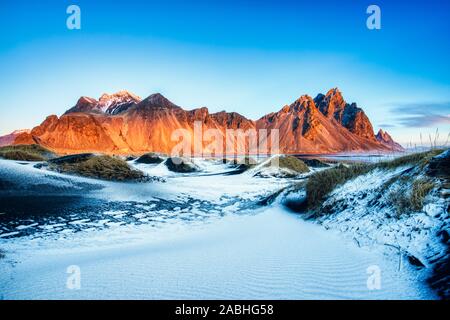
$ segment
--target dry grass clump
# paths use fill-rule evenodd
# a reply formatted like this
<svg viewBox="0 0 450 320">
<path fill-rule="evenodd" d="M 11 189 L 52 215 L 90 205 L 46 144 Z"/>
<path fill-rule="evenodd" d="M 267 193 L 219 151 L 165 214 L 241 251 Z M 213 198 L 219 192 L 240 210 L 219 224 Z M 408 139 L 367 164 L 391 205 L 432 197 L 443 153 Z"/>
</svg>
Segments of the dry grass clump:
<svg viewBox="0 0 450 320">
<path fill-rule="evenodd" d="M 433 181 L 429 179 L 425 178 L 420 178 L 415 180 L 410 184 L 401 185 L 396 187 L 388 193 L 388 199 L 390 203 L 394 205 L 398 217 L 406 213 L 423 210 L 424 202 L 425 198 L 435 186 Z"/>
<path fill-rule="evenodd" d="M 132 169 L 124 160 L 114 157 L 103 155 L 98 156 L 94 156 L 84 161 L 71 163 L 63 163 L 58 165 L 54 164 L 50 164 L 50 168 L 54 169 L 60 172 L 79 175 L 92 178 L 117 181 L 133 181 L 145 180 L 146 177 L 144 173 L 138 170 Z"/>
<path fill-rule="evenodd" d="M 45 161 L 44 157 L 40 155 L 27 152 L 19 150 L 14 150 L 16 151 L 8 151 L 4 152 L 0 151 L 0 157 L 1 157 L 7 160 L 29 161 Z"/>
<path fill-rule="evenodd" d="M 382 161 L 377 163 L 377 167 L 382 168 L 390 169 L 395 168 L 401 166 L 413 164 L 418 165 L 422 167 L 428 163 L 431 159 L 433 157 L 443 152 L 443 150 L 438 149 L 434 149 L 429 151 L 411 154 L 396 158 L 392 160 L 386 161 Z"/>
<path fill-rule="evenodd" d="M 412 185 L 412 188 L 410 198 L 411 208 L 416 211 L 421 210 L 423 207 L 424 203 L 424 199 L 430 192 L 434 187 L 435 186 L 433 181 L 429 179 L 424 178 L 420 178 L 420 179 L 415 180 Z"/>
<path fill-rule="evenodd" d="M 308 205 L 310 207 L 316 207 L 320 205 L 326 196 L 338 186 L 360 175 L 367 173 L 375 167 L 370 164 L 355 164 L 347 167 L 341 164 L 335 167 L 314 173 L 310 177 L 306 185 L 306 189 Z"/>
<path fill-rule="evenodd" d="M 285 168 L 293 171 L 299 173 L 306 173 L 310 171 L 307 165 L 301 160 L 295 157 L 291 156 L 281 156 L 279 157 L 278 158 L 278 166 L 281 168 Z"/>
<path fill-rule="evenodd" d="M 54 156 L 52 152 L 38 145 L 13 145 L 11 146 L 0 147 L 0 157 L 8 160 L 29 161 L 44 161 Z"/>
<path fill-rule="evenodd" d="M 329 164 L 322 161 L 318 159 L 301 159 L 306 165 L 310 167 L 321 168 L 330 167 L 330 165 Z"/>
<path fill-rule="evenodd" d="M 301 160 L 293 156 L 281 155 L 283 156 L 275 156 L 269 159 L 264 163 L 263 162 L 262 168 L 259 168 L 253 176 L 266 177 L 293 178 L 299 176 L 299 174 L 306 173 L 310 171 L 309 167 Z M 268 170 L 264 170 L 264 168 L 269 168 Z"/>
<path fill-rule="evenodd" d="M 389 191 L 387 195 L 388 200 L 394 207 L 396 211 L 395 212 L 397 213 L 397 217 L 399 217 L 410 210 L 410 199 L 405 189 L 400 187 L 396 187 Z"/>
<path fill-rule="evenodd" d="M 356 177 L 367 173 L 375 169 L 394 169 L 398 167 L 409 165 L 415 165 L 421 168 L 428 164 L 433 157 L 443 152 L 443 150 L 435 149 L 424 152 L 411 154 L 386 161 L 370 164 L 356 164 L 346 167 L 341 164 L 336 167 L 317 172 L 310 176 L 306 186 L 308 205 L 311 209 L 317 207 L 325 200 L 325 196 L 335 189 L 338 186 Z M 408 210 L 420 210 L 423 205 L 423 200 L 433 187 L 433 183 L 429 180 L 420 179 L 413 182 L 411 192 L 405 192 L 398 190 L 392 190 L 389 196 L 392 202 L 397 208 L 399 212 L 404 212 Z M 395 182 L 395 179 L 391 179 L 383 186 L 388 187 Z"/>
</svg>

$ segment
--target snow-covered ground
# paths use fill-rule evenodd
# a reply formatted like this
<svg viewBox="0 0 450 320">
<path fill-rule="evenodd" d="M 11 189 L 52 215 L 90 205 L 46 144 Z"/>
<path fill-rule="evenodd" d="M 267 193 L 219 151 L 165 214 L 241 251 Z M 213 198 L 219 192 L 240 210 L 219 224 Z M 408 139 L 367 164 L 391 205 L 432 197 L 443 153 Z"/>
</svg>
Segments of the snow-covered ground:
<svg viewBox="0 0 450 320">
<path fill-rule="evenodd" d="M 112 298 L 129 299 L 217 299 L 271 299 L 426 299 L 435 297 L 424 284 L 423 275 L 406 264 L 400 270 L 397 255 L 378 248 L 364 247 L 318 225 L 303 221 L 297 216 L 288 212 L 277 202 L 267 207 L 260 202 L 290 184 L 290 179 L 261 178 L 248 174 L 227 175 L 228 166 L 210 162 L 198 163 L 205 170 L 200 174 L 177 175 L 166 171 L 159 165 L 139 166 L 146 172 L 164 177 L 167 182 L 137 183 L 115 183 L 69 176 L 34 168 L 30 165 L 0 160 L 0 177 L 7 186 L 0 195 L 2 207 L 11 210 L 0 216 L 0 248 L 6 257 L 0 259 L 0 299 L 108 299 Z M 67 267 L 77 265 L 81 272 L 81 287 L 77 290 L 67 288 Z M 370 290 L 366 284 L 369 278 L 368 269 L 380 271 L 381 289 Z M 19 205 L 26 199 L 31 202 L 31 206 Z M 20 210 L 14 218 L 10 217 L 15 209 Z M 23 190 L 26 197 L 15 198 Z M 12 206 L 4 201 L 16 201 Z"/>
<path fill-rule="evenodd" d="M 450 231 L 450 218 L 448 212 L 450 201 L 448 197 L 448 186 L 445 178 L 441 179 L 431 177 L 426 174 L 427 168 L 412 164 L 393 168 L 378 168 L 348 181 L 334 189 L 316 212 L 313 221 L 329 230 L 338 231 L 340 235 L 356 242 L 358 246 L 372 248 L 377 247 L 386 252 L 397 253 L 400 268 L 412 264 L 418 267 L 417 273 L 428 279 L 433 279 L 431 285 L 444 298 L 448 297 L 450 284 L 448 280 L 449 273 L 448 269 L 449 242 L 447 238 Z M 434 187 L 425 198 L 421 209 L 398 209 L 397 204 L 401 202 L 401 197 L 408 197 L 413 187 L 413 183 L 420 180 L 433 181 Z M 301 199 L 304 195 L 304 189 L 288 194 L 287 199 Z"/>
<path fill-rule="evenodd" d="M 355 244 L 343 241 L 338 236 L 319 227 L 305 222 L 275 207 L 249 216 L 230 216 L 211 224 L 189 228 L 151 230 L 143 228 L 117 230 L 113 232 L 93 232 L 61 241 L 43 241 L 36 246 L 23 239 L 3 244 L 10 256 L 1 264 L 0 290 L 4 299 L 114 299 L 291 299 L 416 299 L 432 297 L 431 293 L 417 282 L 413 273 L 406 268 L 398 272 L 396 261 L 391 260 L 380 252 L 360 249 Z M 78 291 L 67 288 L 66 283 L 69 275 L 65 272 L 70 265 L 79 266 L 81 273 L 81 287 Z M 369 290 L 367 286 L 367 269 L 376 265 L 381 271 L 381 290 Z"/>
<path fill-rule="evenodd" d="M 379 244 L 396 248 L 406 254 L 416 257 L 426 266 L 429 259 L 445 252 L 445 246 L 437 236 L 439 230 L 448 225 L 448 215 L 446 211 L 448 200 L 438 196 L 436 192 L 432 192 L 425 200 L 424 210 L 399 214 L 390 202 L 391 191 L 399 187 L 397 182 L 388 187 L 384 185 L 392 178 L 403 174 L 410 168 L 406 166 L 390 170 L 377 169 L 369 173 L 356 178 L 335 189 L 324 203 L 323 207 L 332 208 L 331 212 L 319 218 L 318 221 L 327 228 L 339 230 L 345 235 L 358 241 L 359 245 L 369 245 Z"/>
</svg>

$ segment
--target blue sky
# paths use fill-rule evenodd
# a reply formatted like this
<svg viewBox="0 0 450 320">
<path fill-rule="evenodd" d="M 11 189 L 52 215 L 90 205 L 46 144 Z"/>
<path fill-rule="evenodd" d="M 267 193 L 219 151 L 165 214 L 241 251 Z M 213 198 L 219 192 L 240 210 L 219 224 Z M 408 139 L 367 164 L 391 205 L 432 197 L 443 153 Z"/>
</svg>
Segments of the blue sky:
<svg viewBox="0 0 450 320">
<path fill-rule="evenodd" d="M 339 87 L 348 102 L 357 102 L 368 114 L 376 130 L 382 126 L 401 142 L 418 141 L 420 134 L 427 136 L 438 128 L 444 141 L 450 129 L 450 41 L 450 3 L 445 1 L 367 1 L 363 0 L 317 1 L 131 1 L 22 1 L 1 0 L 0 5 L 0 134 L 37 125 L 49 114 L 61 114 L 76 103 L 79 96 L 85 95 L 97 98 L 103 93 L 126 89 L 143 97 L 158 91 L 174 102 L 186 108 L 206 106 L 212 111 L 235 111 L 254 119 L 278 109 L 306 93 L 314 96 L 333 87 Z M 69 30 L 66 26 L 66 9 L 71 3 L 81 7 L 81 30 Z M 381 9 L 381 30 L 369 30 L 366 26 L 366 7 L 376 3 Z"/>
</svg>

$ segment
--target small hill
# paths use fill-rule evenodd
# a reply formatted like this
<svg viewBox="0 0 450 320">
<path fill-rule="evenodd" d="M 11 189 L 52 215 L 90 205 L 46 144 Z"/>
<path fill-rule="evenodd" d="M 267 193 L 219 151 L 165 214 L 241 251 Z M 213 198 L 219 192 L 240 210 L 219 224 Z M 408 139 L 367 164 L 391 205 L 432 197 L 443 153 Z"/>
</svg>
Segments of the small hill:
<svg viewBox="0 0 450 320">
<path fill-rule="evenodd" d="M 54 157 L 55 157 L 55 154 L 49 150 L 39 145 L 34 144 L 32 145 L 15 145 L 0 147 L 0 157 L 8 160 L 31 161 L 45 161 Z"/>
</svg>

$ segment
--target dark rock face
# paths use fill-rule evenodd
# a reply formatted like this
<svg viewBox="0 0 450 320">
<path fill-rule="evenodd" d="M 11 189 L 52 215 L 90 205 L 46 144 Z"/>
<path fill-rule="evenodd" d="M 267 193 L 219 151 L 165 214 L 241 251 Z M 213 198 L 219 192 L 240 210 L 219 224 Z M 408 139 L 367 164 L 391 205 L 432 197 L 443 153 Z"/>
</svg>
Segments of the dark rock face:
<svg viewBox="0 0 450 320">
<path fill-rule="evenodd" d="M 347 104 L 344 110 L 342 117 L 341 124 L 345 127 L 351 132 L 361 137 L 374 141 L 375 139 L 373 128 L 368 118 L 362 109 L 357 107 L 355 103 L 349 105 Z"/>
<path fill-rule="evenodd" d="M 448 182 L 450 179 L 450 149 L 448 149 L 441 154 L 432 158 L 429 163 L 427 167 L 426 172 L 429 176 L 435 177 L 447 180 Z"/>
<path fill-rule="evenodd" d="M 158 155 L 154 153 L 148 153 L 141 156 L 137 159 L 136 160 L 137 163 L 152 164 L 156 164 L 160 163 L 164 161 L 165 160 Z"/>
<path fill-rule="evenodd" d="M 288 198 L 284 200 L 283 205 L 287 207 L 290 210 L 297 213 L 304 213 L 308 211 L 308 205 L 307 198 L 308 197 L 304 196 L 296 199 L 292 199 Z"/>
<path fill-rule="evenodd" d="M 450 299 L 450 276 L 449 272 L 450 268 L 450 247 L 447 245 L 447 250 L 443 255 L 441 259 L 440 259 L 434 264 L 433 269 L 432 276 L 427 279 L 429 285 L 438 295 L 441 299 L 448 300 Z"/>
<path fill-rule="evenodd" d="M 353 133 L 368 140 L 375 140 L 372 124 L 362 109 L 357 107 L 356 103 L 349 104 L 345 102 L 339 89 L 335 88 L 329 91 L 326 95 L 319 94 L 314 100 L 319 110 L 328 118 L 334 118 L 339 123 Z"/>
<path fill-rule="evenodd" d="M 331 118 L 335 118 L 339 123 L 342 116 L 342 114 L 347 104 L 343 98 L 341 92 L 336 88 L 335 88 L 328 91 L 326 95 L 321 94 L 317 95 L 314 101 L 321 113 L 323 113 L 326 117 Z"/>
<path fill-rule="evenodd" d="M 415 266 L 415 267 L 420 269 L 425 267 L 425 266 L 417 257 L 410 255 L 408 255 L 408 260 L 411 265 Z"/>
<path fill-rule="evenodd" d="M 438 236 L 440 236 L 443 243 L 449 245 L 450 245 L 450 235 L 448 231 L 447 230 L 443 230 L 438 233 Z"/>
<path fill-rule="evenodd" d="M 170 157 L 172 158 L 168 158 L 165 162 L 165 164 L 170 171 L 181 173 L 188 173 L 195 172 L 199 171 L 199 168 L 193 163 L 187 159 L 178 157 Z"/>
</svg>

